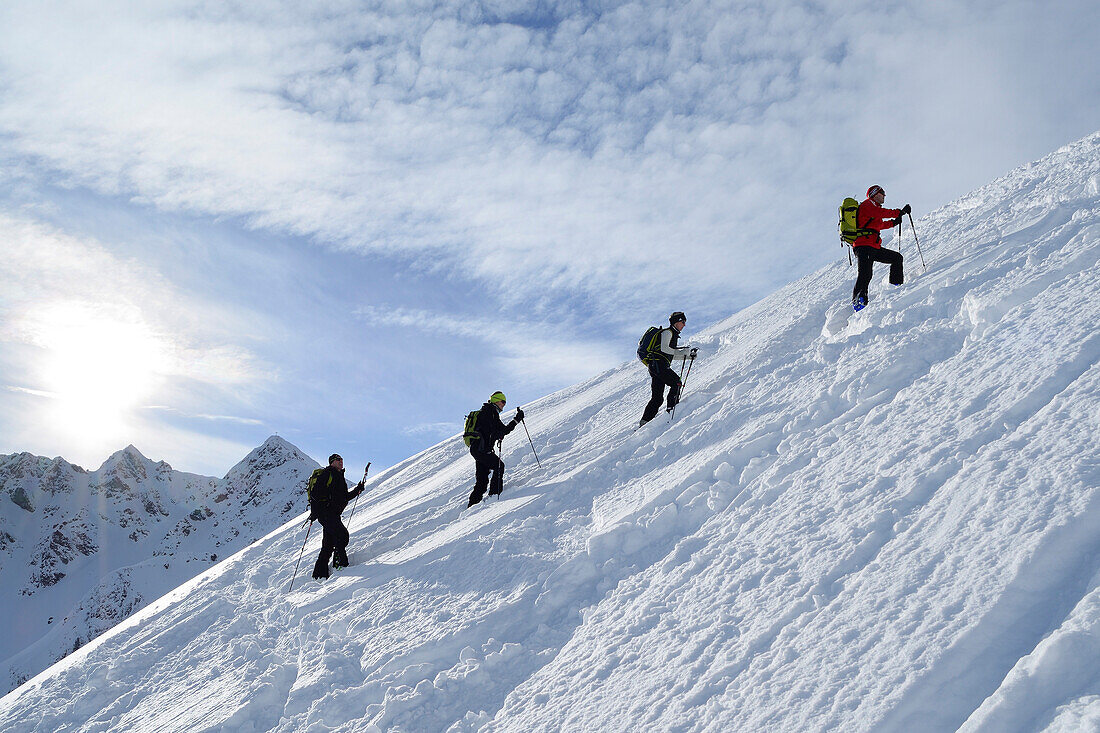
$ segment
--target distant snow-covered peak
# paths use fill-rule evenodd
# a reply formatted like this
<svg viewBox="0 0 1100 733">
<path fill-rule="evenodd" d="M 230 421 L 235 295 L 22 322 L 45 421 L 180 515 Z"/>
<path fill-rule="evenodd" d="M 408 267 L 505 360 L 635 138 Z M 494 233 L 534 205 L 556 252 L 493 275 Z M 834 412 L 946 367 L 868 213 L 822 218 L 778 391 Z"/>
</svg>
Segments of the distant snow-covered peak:
<svg viewBox="0 0 1100 733">
<path fill-rule="evenodd" d="M 108 457 L 96 472 L 108 476 L 128 477 L 140 480 L 146 478 L 150 471 L 155 465 L 153 461 L 144 456 L 134 445 L 130 444 L 123 449 L 114 453 Z"/>
<path fill-rule="evenodd" d="M 228 471 L 224 478 L 231 482 L 280 467 L 288 463 L 301 464 L 310 464 L 314 467 L 318 466 L 317 462 L 306 455 L 295 446 L 277 435 L 272 435 Z"/>
</svg>

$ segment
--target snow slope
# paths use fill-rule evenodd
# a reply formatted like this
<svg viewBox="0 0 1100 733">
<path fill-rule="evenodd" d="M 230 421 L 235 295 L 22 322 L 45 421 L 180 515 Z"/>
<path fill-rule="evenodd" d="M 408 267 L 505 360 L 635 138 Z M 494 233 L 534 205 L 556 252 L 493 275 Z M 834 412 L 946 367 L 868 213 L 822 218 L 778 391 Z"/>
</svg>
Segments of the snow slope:
<svg viewBox="0 0 1100 733">
<path fill-rule="evenodd" d="M 98 470 L 90 472 L 61 458 L 50 459 L 25 453 L 0 457 L 0 604 L 11 632 L 0 637 L 0 690 L 7 692 L 157 598 L 264 535 L 304 509 L 303 481 L 318 464 L 285 440 L 273 435 L 219 479 L 176 471 L 166 463 L 149 460 L 132 445 L 110 456 Z"/>
<path fill-rule="evenodd" d="M 676 418 L 632 430 L 649 392 L 645 373 L 635 361 L 528 406 L 528 422 L 544 468 L 538 471 L 522 431 L 505 440 L 506 488 L 502 500 L 463 511 L 474 468 L 456 437 L 378 476 L 351 521 L 353 566 L 320 584 L 301 571 L 294 591 L 286 592 L 306 532 L 301 517 L 211 569 L 0 700 L 0 729 L 20 731 L 640 730 L 785 731 L 1096 730 L 1100 719 L 1100 466 L 1095 445 L 1100 426 L 1100 140 L 1097 133 L 917 220 L 929 269 L 922 273 L 910 238 L 904 245 L 910 282 L 893 290 L 876 274 L 870 308 L 850 317 L 846 310 L 855 270 L 834 264 L 690 339 L 702 346 Z"/>
</svg>

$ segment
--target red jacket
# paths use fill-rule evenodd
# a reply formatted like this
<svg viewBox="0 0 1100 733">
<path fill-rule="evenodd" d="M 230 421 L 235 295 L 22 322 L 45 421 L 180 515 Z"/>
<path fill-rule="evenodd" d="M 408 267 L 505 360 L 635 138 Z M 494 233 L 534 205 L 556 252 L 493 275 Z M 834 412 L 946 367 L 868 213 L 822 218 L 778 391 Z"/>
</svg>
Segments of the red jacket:
<svg viewBox="0 0 1100 733">
<path fill-rule="evenodd" d="M 898 209 L 891 209 L 878 206 L 873 200 L 865 199 L 858 207 L 856 219 L 857 227 L 881 231 L 890 228 L 895 225 L 894 221 L 902 212 Z M 880 248 L 881 238 L 877 231 L 873 234 L 867 234 L 856 238 L 852 244 L 853 247 L 866 246 Z"/>
</svg>

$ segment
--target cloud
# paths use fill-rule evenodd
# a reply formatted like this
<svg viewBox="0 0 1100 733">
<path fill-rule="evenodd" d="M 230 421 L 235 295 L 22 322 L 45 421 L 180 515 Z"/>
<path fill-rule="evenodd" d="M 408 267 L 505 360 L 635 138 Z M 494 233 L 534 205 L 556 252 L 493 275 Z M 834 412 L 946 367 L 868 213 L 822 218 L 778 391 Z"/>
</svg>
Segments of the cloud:
<svg viewBox="0 0 1100 733">
<path fill-rule="evenodd" d="M 484 319 L 479 319 L 420 309 L 413 309 L 401 307 L 391 308 L 380 306 L 364 306 L 354 310 L 352 314 L 368 322 L 385 322 L 392 326 L 417 329 L 421 331 L 465 337 L 486 338 L 486 334 L 492 333 L 496 324 Z"/>
<path fill-rule="evenodd" d="M 55 399 L 58 397 L 57 393 L 12 385 L 5 385 L 5 389 L 9 391 L 50 399 Z"/>
<path fill-rule="evenodd" d="M 369 322 L 385 322 L 388 327 L 408 328 L 465 341 L 474 339 L 483 345 L 476 350 L 483 352 L 488 360 L 496 361 L 503 372 L 514 375 L 528 385 L 546 381 L 556 383 L 576 381 L 620 363 L 630 355 L 599 340 L 581 339 L 569 325 L 544 321 L 524 321 L 502 317 L 480 318 L 419 309 L 367 306 L 354 310 L 356 316 Z"/>
<path fill-rule="evenodd" d="M 186 418 L 219 422 L 228 422 L 243 425 L 256 426 L 260 426 L 264 425 L 263 421 L 257 419 L 226 415 L 196 414 L 189 414 L 169 406 L 159 405 L 145 405 L 142 409 L 153 411 L 161 411 L 171 413 Z"/>
<path fill-rule="evenodd" d="M 436 438 L 443 438 L 448 437 L 462 430 L 462 426 L 454 422 L 435 422 L 431 423 L 424 423 L 415 425 L 405 428 L 402 432 L 407 435 L 414 436 L 428 436 Z"/>
<path fill-rule="evenodd" d="M 1045 132 L 1039 153 L 1065 141 L 1060 100 L 1080 107 L 1073 120 L 1096 119 L 1095 83 L 1055 72 L 1047 48 L 1097 29 L 1098 13 L 1088 2 L 1073 7 L 1073 34 L 1043 22 L 1045 48 L 1028 41 L 1029 18 L 1046 16 L 1044 5 L 1015 1 L 979 15 L 960 2 L 929 10 L 927 4 L 791 3 L 768 7 L 746 1 L 681 4 L 626 2 L 609 7 L 424 4 L 373 7 L 259 2 L 237 7 L 168 2 L 113 9 L 72 3 L 10 4 L 0 11 L 0 126 L 8 150 L 67 182 L 181 211 L 246 218 L 255 226 L 314 237 L 335 247 L 398 256 L 481 280 L 507 301 L 530 299 L 502 282 L 538 283 L 544 298 L 560 301 L 583 294 L 598 311 L 644 302 L 639 290 L 690 281 L 699 298 L 752 299 L 831 255 L 836 193 L 864 189 L 870 177 L 888 186 L 901 181 L 930 206 L 1021 161 L 994 152 Z M 1037 80 L 1053 76 L 1041 107 L 1025 103 Z M 810 263 L 777 269 L 776 251 Z M 983 65 L 981 55 L 993 49 L 998 62 Z M 1011 59 L 1025 74 L 1004 73 Z M 1085 44 L 1063 43 L 1073 56 Z"/>
<path fill-rule="evenodd" d="M 74 341 L 97 336 L 118 343 L 131 342 L 142 345 L 141 358 L 155 362 L 152 367 L 161 375 L 229 385 L 241 385 L 260 381 L 273 371 L 259 363 L 254 356 L 234 343 L 218 343 L 228 333 L 257 326 L 247 320 L 254 315 L 215 310 L 180 290 L 161 275 L 133 260 L 119 259 L 97 241 L 69 236 L 49 226 L 0 214 L 0 236 L 5 242 L 4 258 L 0 258 L 0 338 L 46 349 L 65 349 Z M 98 334 L 91 332 L 100 325 L 104 330 Z"/>
</svg>

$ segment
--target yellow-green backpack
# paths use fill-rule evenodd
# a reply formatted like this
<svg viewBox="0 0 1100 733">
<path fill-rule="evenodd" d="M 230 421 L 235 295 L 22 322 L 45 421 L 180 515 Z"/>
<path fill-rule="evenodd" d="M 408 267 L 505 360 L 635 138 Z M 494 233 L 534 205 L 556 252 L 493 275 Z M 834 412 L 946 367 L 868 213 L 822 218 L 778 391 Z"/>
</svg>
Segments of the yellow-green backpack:
<svg viewBox="0 0 1100 733">
<path fill-rule="evenodd" d="M 468 413 L 465 420 L 463 437 L 465 445 L 469 448 L 474 440 L 479 440 L 481 436 L 475 430 L 478 417 L 480 413 L 480 407 L 479 409 Z"/>
<path fill-rule="evenodd" d="M 838 225 L 840 237 L 843 243 L 850 245 L 859 237 L 870 234 L 875 234 L 877 230 L 866 228 L 859 228 L 857 220 L 859 203 L 855 198 L 846 197 L 838 209 L 839 217 Z"/>
</svg>

